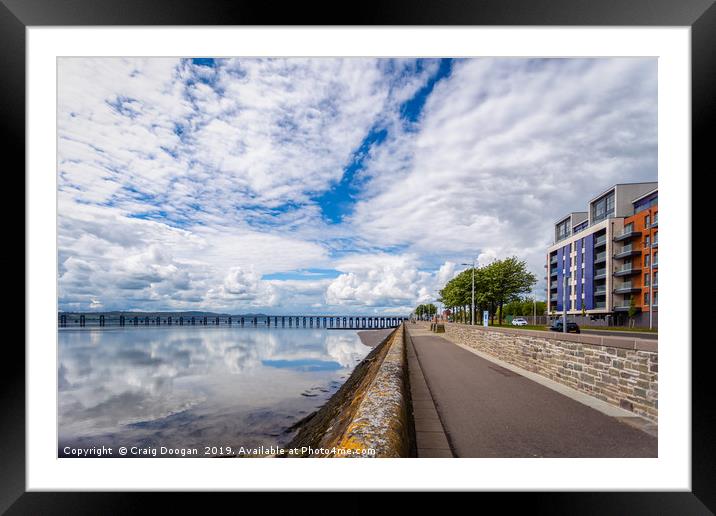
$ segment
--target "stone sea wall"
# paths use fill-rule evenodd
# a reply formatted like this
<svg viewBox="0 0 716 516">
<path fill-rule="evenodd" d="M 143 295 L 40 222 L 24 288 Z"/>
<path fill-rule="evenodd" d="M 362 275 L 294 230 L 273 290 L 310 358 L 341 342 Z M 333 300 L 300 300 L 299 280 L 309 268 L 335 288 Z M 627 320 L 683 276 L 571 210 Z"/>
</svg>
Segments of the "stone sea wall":
<svg viewBox="0 0 716 516">
<path fill-rule="evenodd" d="M 529 371 L 536 373 L 632 412 L 654 422 L 658 421 L 658 345 L 656 340 L 639 339 L 580 334 L 563 334 L 552 332 L 473 326 L 454 323 L 445 323 L 445 338 L 488 354 Z M 429 323 L 421 323 L 424 327 L 429 328 Z"/>
<path fill-rule="evenodd" d="M 407 368 L 403 325 L 396 329 L 359 364 L 343 386 L 303 427 L 287 448 L 310 448 L 301 456 L 308 457 L 356 458 L 407 457 L 410 452 L 410 426 L 408 405 L 409 397 L 406 384 Z"/>
</svg>

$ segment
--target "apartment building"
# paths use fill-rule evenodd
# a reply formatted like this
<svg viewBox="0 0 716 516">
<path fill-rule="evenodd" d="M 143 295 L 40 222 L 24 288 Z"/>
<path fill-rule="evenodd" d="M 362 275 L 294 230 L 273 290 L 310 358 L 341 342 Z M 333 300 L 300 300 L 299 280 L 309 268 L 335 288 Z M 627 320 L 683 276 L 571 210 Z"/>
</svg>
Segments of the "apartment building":
<svg viewBox="0 0 716 516">
<path fill-rule="evenodd" d="M 572 212 L 556 221 L 554 227 L 554 244 L 547 249 L 547 285 L 549 314 L 563 314 L 565 303 L 568 315 L 586 315 L 593 319 L 605 319 L 610 324 L 624 324 L 629 317 L 629 312 L 635 313 L 633 319 L 638 326 L 657 326 L 656 312 L 658 300 L 658 182 L 617 184 L 589 200 L 586 211 Z"/>
</svg>

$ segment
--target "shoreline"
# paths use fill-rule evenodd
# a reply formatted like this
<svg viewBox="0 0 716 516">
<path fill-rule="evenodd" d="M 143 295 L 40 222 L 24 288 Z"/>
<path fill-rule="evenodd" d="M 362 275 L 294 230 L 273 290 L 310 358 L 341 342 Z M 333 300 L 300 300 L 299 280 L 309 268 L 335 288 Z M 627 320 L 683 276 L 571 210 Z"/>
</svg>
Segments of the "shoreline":
<svg viewBox="0 0 716 516">
<path fill-rule="evenodd" d="M 389 342 L 389 337 L 395 329 L 378 329 L 372 330 L 358 331 L 359 336 L 364 344 L 373 348 L 368 354 L 353 370 L 348 378 L 326 403 L 315 411 L 293 424 L 286 432 L 297 432 L 286 445 L 286 449 L 308 446 L 316 447 L 329 431 L 337 433 L 348 424 L 346 417 L 351 407 L 356 401 L 356 393 L 361 392 L 372 379 L 376 367 L 380 365 L 387 349 L 385 345 Z M 279 454 L 278 458 L 288 458 Z"/>
<path fill-rule="evenodd" d="M 360 339 L 363 344 L 369 347 L 374 348 L 382 342 L 395 328 L 383 328 L 381 329 L 377 329 L 361 330 L 357 332 Z"/>
</svg>

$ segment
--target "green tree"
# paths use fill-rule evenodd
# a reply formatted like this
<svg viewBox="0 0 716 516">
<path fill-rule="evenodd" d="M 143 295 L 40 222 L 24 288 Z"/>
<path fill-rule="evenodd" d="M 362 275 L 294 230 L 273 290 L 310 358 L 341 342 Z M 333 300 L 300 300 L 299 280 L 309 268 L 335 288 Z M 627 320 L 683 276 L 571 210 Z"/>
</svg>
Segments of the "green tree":
<svg viewBox="0 0 716 516">
<path fill-rule="evenodd" d="M 513 257 L 495 261 L 484 268 L 486 275 L 486 297 L 492 308 L 492 316 L 494 324 L 494 313 L 499 312 L 498 324 L 502 324 L 504 304 L 519 299 L 520 295 L 530 292 L 537 280 L 535 275 L 529 272 L 525 262 Z"/>
<path fill-rule="evenodd" d="M 421 319 L 427 316 L 434 316 L 437 312 L 437 308 L 434 304 L 430 303 L 431 304 L 422 304 L 417 306 L 414 312 L 417 318 Z"/>
<path fill-rule="evenodd" d="M 535 275 L 527 271 L 525 262 L 512 257 L 502 260 L 495 261 L 487 266 L 475 268 L 475 321 L 479 320 L 477 314 L 484 310 L 488 310 L 491 315 L 493 324 L 495 314 L 499 314 L 499 322 L 502 323 L 503 314 L 518 315 L 530 315 L 533 309 L 532 301 L 520 300 L 520 296 L 528 293 L 536 282 Z M 440 291 L 440 300 L 454 315 L 454 321 L 469 322 L 472 302 L 472 267 L 460 273 L 446 283 Z M 541 301 L 537 308 L 540 313 L 544 313 L 547 304 Z M 509 304 L 508 309 L 504 307 Z"/>
</svg>

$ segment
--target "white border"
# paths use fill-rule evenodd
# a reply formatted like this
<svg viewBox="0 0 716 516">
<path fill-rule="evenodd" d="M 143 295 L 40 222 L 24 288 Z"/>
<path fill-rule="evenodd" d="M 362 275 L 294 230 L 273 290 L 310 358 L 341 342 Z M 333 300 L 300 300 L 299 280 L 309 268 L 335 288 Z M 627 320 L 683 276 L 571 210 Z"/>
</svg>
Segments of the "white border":
<svg viewBox="0 0 716 516">
<path fill-rule="evenodd" d="M 690 126 L 690 28 L 240 28 L 28 28 L 27 65 L 27 294 L 27 377 L 27 490 L 109 490 L 351 489 L 624 490 L 690 490 L 690 404 L 691 314 Z M 55 114 L 56 110 L 56 57 L 61 56 L 161 56 L 319 56 L 329 54 L 349 56 L 659 56 L 659 149 L 661 281 L 660 394 L 659 459 L 445 459 L 321 460 L 103 459 L 56 459 L 56 228 L 55 224 L 56 166 Z"/>
</svg>

